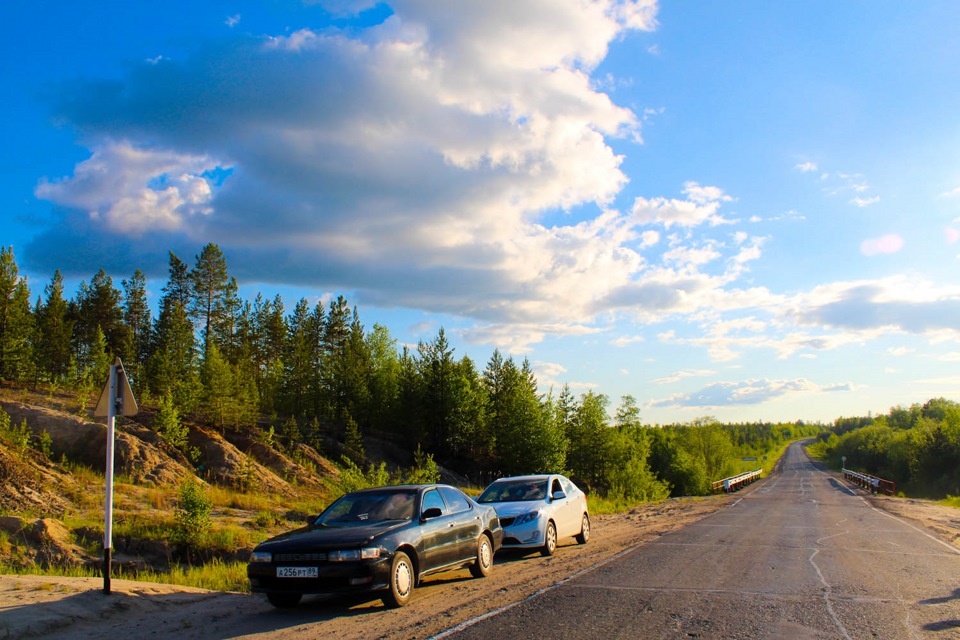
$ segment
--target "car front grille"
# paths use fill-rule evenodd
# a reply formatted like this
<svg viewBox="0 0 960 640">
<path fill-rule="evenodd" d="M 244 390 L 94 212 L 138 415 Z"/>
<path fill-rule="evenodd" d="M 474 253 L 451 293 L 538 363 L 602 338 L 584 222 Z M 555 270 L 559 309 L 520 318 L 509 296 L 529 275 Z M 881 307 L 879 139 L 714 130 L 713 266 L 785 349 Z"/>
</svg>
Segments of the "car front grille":
<svg viewBox="0 0 960 640">
<path fill-rule="evenodd" d="M 327 560 L 327 553 L 281 553 L 279 554 L 273 554 L 273 562 L 322 562 Z"/>
</svg>

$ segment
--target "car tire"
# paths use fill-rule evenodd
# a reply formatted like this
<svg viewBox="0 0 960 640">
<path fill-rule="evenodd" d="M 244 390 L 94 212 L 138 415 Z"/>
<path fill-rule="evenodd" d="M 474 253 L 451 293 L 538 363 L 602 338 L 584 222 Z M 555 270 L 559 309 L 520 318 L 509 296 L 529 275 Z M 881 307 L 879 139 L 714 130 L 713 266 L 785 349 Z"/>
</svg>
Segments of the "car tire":
<svg viewBox="0 0 960 640">
<path fill-rule="evenodd" d="M 584 513 L 582 517 L 581 530 L 579 534 L 577 534 L 575 538 L 578 543 L 582 545 L 588 542 L 590 535 L 590 521 L 588 513 Z"/>
<path fill-rule="evenodd" d="M 406 553 L 398 551 L 394 556 L 391 566 L 388 591 L 383 597 L 383 601 L 386 606 L 393 608 L 403 607 L 410 602 L 416 581 L 416 576 L 414 566 L 410 558 Z"/>
<path fill-rule="evenodd" d="M 277 608 L 292 608 L 297 606 L 302 598 L 302 594 L 296 593 L 268 593 L 267 598 L 271 605 Z"/>
<path fill-rule="evenodd" d="M 556 550 L 557 546 L 557 532 L 556 527 L 553 521 L 548 521 L 545 532 L 544 540 L 544 544 L 541 548 L 541 555 L 546 556 L 552 556 Z"/>
<path fill-rule="evenodd" d="M 476 578 L 482 578 L 488 576 L 492 572 L 494 552 L 492 543 L 488 535 L 482 534 L 478 540 L 477 545 L 477 549 L 475 562 L 470 567 L 470 572 Z"/>
</svg>

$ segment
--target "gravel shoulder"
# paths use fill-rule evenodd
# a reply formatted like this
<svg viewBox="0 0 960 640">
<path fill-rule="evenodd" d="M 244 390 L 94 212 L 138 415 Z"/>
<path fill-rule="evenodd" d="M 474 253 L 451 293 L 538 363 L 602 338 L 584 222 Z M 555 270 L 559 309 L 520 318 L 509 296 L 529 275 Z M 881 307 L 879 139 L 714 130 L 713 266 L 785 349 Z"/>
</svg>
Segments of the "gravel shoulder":
<svg viewBox="0 0 960 640">
<path fill-rule="evenodd" d="M 0 575 L 0 637 L 19 638 L 40 637 L 65 640 L 89 640 L 127 637 L 186 640 L 192 638 L 314 638 L 329 634 L 342 639 L 393 639 L 429 638 L 466 621 L 520 601 L 630 549 L 711 514 L 734 502 L 737 494 L 694 499 L 674 499 L 642 506 L 624 513 L 594 517 L 591 541 L 584 546 L 566 540 L 553 557 L 499 553 L 493 574 L 485 579 L 472 579 L 467 570 L 427 579 L 416 591 L 412 604 L 400 610 L 386 609 L 377 599 L 308 597 L 294 610 L 274 610 L 262 596 L 221 592 L 113 579 L 111 595 L 102 594 L 103 579 Z M 869 496 L 871 503 L 960 548 L 960 510 L 926 501 Z"/>
</svg>

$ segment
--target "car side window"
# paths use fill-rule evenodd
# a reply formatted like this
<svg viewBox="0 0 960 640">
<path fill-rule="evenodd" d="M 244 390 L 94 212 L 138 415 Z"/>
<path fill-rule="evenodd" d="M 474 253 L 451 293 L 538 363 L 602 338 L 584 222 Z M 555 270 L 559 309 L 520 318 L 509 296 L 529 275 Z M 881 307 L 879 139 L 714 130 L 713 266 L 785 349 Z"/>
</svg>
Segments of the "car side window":
<svg viewBox="0 0 960 640">
<path fill-rule="evenodd" d="M 568 496 L 572 495 L 576 492 L 576 488 L 573 484 L 569 479 L 563 478 L 561 481 L 563 485 L 564 490 Z"/>
<path fill-rule="evenodd" d="M 440 487 L 439 490 L 442 495 L 450 513 L 459 513 L 470 509 L 470 505 L 465 496 L 455 489 L 447 487 Z"/>
<path fill-rule="evenodd" d="M 424 494 L 421 510 L 421 514 L 432 508 L 439 508 L 443 514 L 447 513 L 444 502 L 439 493 L 436 489 L 431 489 Z"/>
</svg>

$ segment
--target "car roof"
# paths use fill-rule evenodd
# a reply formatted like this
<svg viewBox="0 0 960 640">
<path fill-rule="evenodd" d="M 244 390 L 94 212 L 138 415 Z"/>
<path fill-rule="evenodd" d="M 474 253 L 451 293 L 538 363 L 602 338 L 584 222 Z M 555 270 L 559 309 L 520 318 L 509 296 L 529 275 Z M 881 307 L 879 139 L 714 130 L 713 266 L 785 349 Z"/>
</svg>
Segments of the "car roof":
<svg viewBox="0 0 960 640">
<path fill-rule="evenodd" d="M 432 483 L 428 484 L 409 484 L 387 485 L 376 487 L 370 487 L 354 491 L 347 493 L 354 493 L 373 492 L 385 490 L 396 490 L 398 489 L 417 490 L 421 491 L 437 487 L 446 487 L 455 488 L 445 484 Z"/>
<path fill-rule="evenodd" d="M 493 482 L 519 481 L 533 481 L 546 480 L 552 477 L 558 477 L 558 474 L 538 474 L 532 475 L 513 476 L 500 478 Z"/>
</svg>

